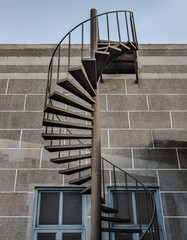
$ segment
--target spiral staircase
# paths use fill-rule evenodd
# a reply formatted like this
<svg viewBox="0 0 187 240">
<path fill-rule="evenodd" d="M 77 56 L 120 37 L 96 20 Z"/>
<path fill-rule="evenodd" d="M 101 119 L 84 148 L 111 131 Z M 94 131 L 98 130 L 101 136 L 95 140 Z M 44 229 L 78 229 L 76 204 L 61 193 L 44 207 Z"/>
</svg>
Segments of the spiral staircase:
<svg viewBox="0 0 187 240">
<path fill-rule="evenodd" d="M 117 11 L 109 12 L 97 15 L 96 10 L 91 9 L 91 18 L 79 24 L 68 33 L 64 37 L 57 46 L 54 51 L 49 64 L 48 77 L 44 110 L 43 123 L 46 132 L 42 134 L 43 138 L 49 142 L 45 149 L 51 152 L 51 162 L 57 164 L 61 164 L 62 168 L 59 173 L 64 175 L 66 180 L 70 177 L 69 185 L 82 185 L 84 188 L 81 194 L 91 194 L 91 204 L 92 208 L 91 217 L 92 221 L 91 226 L 91 240 L 102 240 L 102 232 L 108 232 L 110 240 L 111 234 L 115 234 L 115 239 L 132 239 L 133 233 L 136 239 L 144 239 L 159 240 L 159 232 L 156 213 L 156 207 L 153 195 L 145 186 L 134 177 L 107 160 L 101 157 L 100 125 L 99 114 L 99 81 L 103 82 L 102 73 L 132 73 L 136 74 L 136 83 L 138 80 L 136 54 L 138 47 L 133 13 L 129 11 Z M 123 226 L 133 222 L 130 210 L 131 193 L 132 188 L 135 190 L 138 220 L 135 227 L 125 228 Z M 72 47 L 74 42 L 72 37 L 77 30 L 76 37 L 80 37 L 80 57 L 74 64 Z M 120 207 L 118 207 L 120 188 L 123 188 L 126 214 L 121 213 Z M 114 205 L 109 207 L 106 195 L 108 186 L 112 187 Z M 108 168 L 112 169 L 112 182 L 109 183 L 105 176 Z M 86 37 L 90 35 L 90 42 Z M 142 219 L 146 217 L 146 222 Z M 80 65 L 76 65 L 79 61 Z M 120 185 L 118 178 L 120 178 Z"/>
</svg>

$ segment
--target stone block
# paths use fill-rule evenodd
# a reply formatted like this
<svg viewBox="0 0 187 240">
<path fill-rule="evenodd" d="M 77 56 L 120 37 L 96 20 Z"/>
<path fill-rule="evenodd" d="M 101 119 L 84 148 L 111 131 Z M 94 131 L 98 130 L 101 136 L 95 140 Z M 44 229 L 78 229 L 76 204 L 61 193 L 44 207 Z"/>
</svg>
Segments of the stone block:
<svg viewBox="0 0 187 240">
<path fill-rule="evenodd" d="M 8 94 L 45 94 L 45 92 L 47 81 L 46 79 L 10 79 L 8 89 Z"/>
<path fill-rule="evenodd" d="M 26 98 L 26 110 L 41 110 L 43 111 L 44 106 L 44 102 L 45 96 L 43 95 L 28 95 Z"/>
<path fill-rule="evenodd" d="M 6 91 L 7 84 L 7 80 L 5 79 L 0 79 L 0 94 L 4 94 Z"/>
<path fill-rule="evenodd" d="M 179 160 L 181 168 L 183 168 L 187 169 L 187 149 L 178 149 Z"/>
<path fill-rule="evenodd" d="M 16 171 L 14 170 L 0 170 L 0 191 L 12 191 L 14 190 L 14 186 Z"/>
<path fill-rule="evenodd" d="M 0 148 L 15 148 L 19 147 L 20 137 L 20 135 L 21 131 L 17 130 L 1 130 L 0 133 Z"/>
<path fill-rule="evenodd" d="M 135 168 L 148 168 L 152 169 L 167 168 L 167 169 L 172 168 L 178 168 L 178 163 L 175 149 L 133 149 L 134 157 L 134 164 Z"/>
<path fill-rule="evenodd" d="M 156 49 L 154 46 L 154 49 L 139 49 L 138 52 L 138 56 L 187 56 L 187 49 L 174 49 L 173 47 L 165 49 Z"/>
<path fill-rule="evenodd" d="M 101 128 L 129 128 L 128 117 L 127 112 L 101 112 Z"/>
<path fill-rule="evenodd" d="M 164 216 L 187 216 L 187 204 L 186 206 L 187 198 L 187 193 L 161 193 L 161 195 L 163 210 Z"/>
<path fill-rule="evenodd" d="M 142 66 L 139 70 L 140 73 L 187 73 L 187 70 L 186 65 L 142 65 Z"/>
<path fill-rule="evenodd" d="M 186 185 L 187 179 L 187 171 L 185 170 L 170 170 L 172 171 L 164 170 L 159 170 L 158 173 L 159 173 L 160 185 L 160 189 L 163 191 L 187 191 L 187 183 Z"/>
<path fill-rule="evenodd" d="M 18 193 L 14 192 L 16 193 L 0 193 L 0 216 L 29 216 L 33 214 L 34 195 L 33 193 Z"/>
<path fill-rule="evenodd" d="M 105 148 L 108 147 L 108 135 L 107 130 L 101 130 L 101 147 Z"/>
<path fill-rule="evenodd" d="M 43 114 L 39 112 L 0 112 L 0 117 L 1 121 L 0 124 L 0 128 L 9 129 L 14 129 L 21 128 L 19 129 L 28 128 L 42 128 L 42 120 Z"/>
<path fill-rule="evenodd" d="M 135 95 L 109 95 L 108 98 L 108 109 L 111 110 L 147 110 L 147 103 L 146 98 L 145 96 Z"/>
<path fill-rule="evenodd" d="M 17 178 L 16 191 L 33 191 L 35 187 L 40 186 L 62 186 L 62 177 L 60 174 L 59 175 L 57 170 L 48 169 L 50 170 L 18 170 Z"/>
<path fill-rule="evenodd" d="M 131 128 L 137 128 L 152 129 L 167 128 L 171 128 L 170 117 L 169 112 L 130 112 L 130 120 Z"/>
<path fill-rule="evenodd" d="M 150 110 L 187 110 L 187 96 L 185 95 L 152 95 L 148 97 L 149 101 Z"/>
<path fill-rule="evenodd" d="M 186 229 L 187 223 L 187 218 L 166 218 L 164 219 L 165 223 L 165 226 L 166 230 L 167 240 L 185 240 L 187 235 L 187 227 Z"/>
<path fill-rule="evenodd" d="M 0 218 L 0 223 L 1 239 L 4 240 L 29 240 L 31 237 L 31 230 L 32 219 L 26 217 L 24 218 Z"/>
<path fill-rule="evenodd" d="M 114 148 L 131 147 L 152 147 L 153 145 L 151 137 L 151 132 L 146 130 L 111 130 L 109 131 L 110 147 Z"/>
<path fill-rule="evenodd" d="M 125 80 L 123 79 L 117 79 L 113 78 L 115 79 L 104 79 L 104 85 L 102 82 L 100 85 L 100 94 L 124 94 L 126 93 L 125 84 Z"/>
<path fill-rule="evenodd" d="M 132 168 L 132 161 L 131 150 L 129 149 L 102 149 L 101 153 L 103 158 L 107 159 L 107 160 L 121 168 Z M 104 166 L 107 168 L 112 168 L 112 165 L 104 161 Z"/>
<path fill-rule="evenodd" d="M 0 168 L 37 168 L 39 167 L 40 159 L 40 149 L 36 150 L 28 149 L 0 149 Z"/>
<path fill-rule="evenodd" d="M 141 79 L 139 80 L 139 84 L 134 84 L 134 80 L 132 79 L 128 79 L 127 82 L 127 90 L 128 94 L 186 94 L 187 92 L 187 83 L 186 79 Z"/>
<path fill-rule="evenodd" d="M 7 111 L 5 110 L 23 110 L 24 106 L 24 102 L 25 96 L 23 95 L 0 95 L 0 108 L 1 112 L 3 110 Z"/>
<path fill-rule="evenodd" d="M 153 130 L 153 135 L 154 143 L 155 147 L 187 147 L 187 131 L 183 130 Z"/>
<path fill-rule="evenodd" d="M 106 95 L 100 95 L 100 111 L 106 111 L 107 108 L 106 103 L 107 105 L 106 100 Z"/>
<path fill-rule="evenodd" d="M 42 148 L 45 146 L 43 145 L 48 145 L 49 143 L 49 141 L 44 140 L 41 135 L 45 131 L 41 130 L 23 130 L 22 134 L 22 138 L 21 147 L 26 148 Z"/>
<path fill-rule="evenodd" d="M 172 120 L 173 128 L 185 128 L 186 130 L 187 126 L 187 112 L 172 112 Z"/>
</svg>

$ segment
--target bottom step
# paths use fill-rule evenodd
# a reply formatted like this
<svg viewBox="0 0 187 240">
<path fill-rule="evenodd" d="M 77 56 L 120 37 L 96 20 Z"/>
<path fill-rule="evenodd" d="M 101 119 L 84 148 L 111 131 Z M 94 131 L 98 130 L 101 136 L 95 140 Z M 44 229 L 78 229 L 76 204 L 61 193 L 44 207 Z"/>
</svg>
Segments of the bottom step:
<svg viewBox="0 0 187 240">
<path fill-rule="evenodd" d="M 115 222 L 120 223 L 124 223 L 131 222 L 131 219 L 125 219 L 121 218 L 109 217 L 101 216 L 101 220 L 104 221 Z"/>
<path fill-rule="evenodd" d="M 102 232 L 110 232 L 125 233 L 142 233 L 142 230 L 138 229 L 125 229 L 111 228 L 102 228 L 102 230 L 101 228 Z"/>
</svg>

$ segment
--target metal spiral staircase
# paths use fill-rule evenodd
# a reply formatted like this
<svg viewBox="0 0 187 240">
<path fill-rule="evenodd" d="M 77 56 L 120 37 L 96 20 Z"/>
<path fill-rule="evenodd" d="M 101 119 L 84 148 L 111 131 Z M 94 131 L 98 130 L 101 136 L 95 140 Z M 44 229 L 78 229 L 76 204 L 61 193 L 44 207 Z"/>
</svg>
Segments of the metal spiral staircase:
<svg viewBox="0 0 187 240">
<path fill-rule="evenodd" d="M 146 239 L 160 240 L 156 214 L 156 208 L 154 199 L 152 193 L 140 182 L 134 177 L 107 160 L 101 157 L 100 125 L 99 112 L 99 81 L 103 82 L 102 73 L 136 73 L 136 81 L 138 81 L 136 58 L 136 53 L 138 46 L 133 13 L 129 11 L 117 11 L 109 12 L 97 15 L 96 10 L 91 9 L 91 18 L 78 25 L 74 28 L 62 39 L 53 52 L 49 66 L 43 121 L 43 126 L 45 126 L 45 133 L 42 134 L 43 138 L 49 142 L 45 149 L 52 153 L 50 161 L 56 164 L 61 164 L 63 169 L 58 172 L 64 175 L 67 181 L 69 174 L 71 177 L 69 184 L 85 186 L 81 194 L 91 194 L 91 240 L 101 240 L 102 232 L 108 232 L 110 237 L 113 234 L 117 234 L 115 239 L 132 239 L 127 236 L 136 234 L 139 239 Z M 133 228 L 124 228 L 123 224 L 129 225 L 133 220 L 130 212 L 131 188 L 135 189 L 137 212 L 137 225 Z M 79 50 L 80 58 L 74 62 L 73 51 L 73 36 L 76 31 L 76 38 L 80 35 L 80 48 Z M 107 206 L 106 190 L 108 186 L 112 186 L 113 198 L 113 206 Z M 123 189 L 123 196 L 125 204 L 126 213 L 121 212 L 119 205 L 120 198 L 120 192 L 119 188 Z M 107 168 L 112 169 L 112 176 L 110 182 L 106 178 Z M 86 37 L 90 35 L 90 42 Z M 143 230 L 144 225 L 148 226 Z M 101 36 L 105 30 L 105 35 Z M 76 65 L 79 61 L 80 65 Z M 72 174 L 74 178 L 72 181 Z"/>
</svg>

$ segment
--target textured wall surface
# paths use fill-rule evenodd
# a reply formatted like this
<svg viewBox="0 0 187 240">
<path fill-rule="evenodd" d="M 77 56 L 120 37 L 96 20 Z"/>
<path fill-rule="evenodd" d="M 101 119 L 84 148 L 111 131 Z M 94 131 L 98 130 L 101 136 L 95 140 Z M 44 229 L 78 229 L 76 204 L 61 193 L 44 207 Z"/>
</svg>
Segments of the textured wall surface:
<svg viewBox="0 0 187 240">
<path fill-rule="evenodd" d="M 102 155 L 120 167 L 133 174 L 141 181 L 149 186 L 159 186 L 160 188 L 163 216 L 168 240 L 184 240 L 187 233 L 187 135 L 186 129 L 187 125 L 187 45 L 140 45 L 139 56 L 139 84 L 134 83 L 135 75 L 104 75 L 104 84 L 100 84 L 102 143 Z M 57 166 L 49 162 L 49 153 L 43 149 L 44 141 L 41 137 L 42 129 L 42 115 L 48 64 L 55 45 L 0 45 L 0 161 L 0 240 L 30 240 L 35 190 L 35 186 L 67 186 L 67 179 L 57 173 Z M 80 52 L 80 46 L 75 46 L 72 52 L 74 56 L 73 61 L 77 65 L 77 57 Z M 112 169 L 107 172 L 109 182 L 110 181 Z"/>
</svg>

